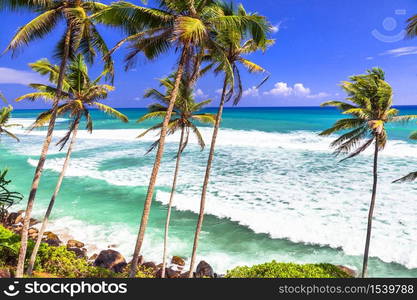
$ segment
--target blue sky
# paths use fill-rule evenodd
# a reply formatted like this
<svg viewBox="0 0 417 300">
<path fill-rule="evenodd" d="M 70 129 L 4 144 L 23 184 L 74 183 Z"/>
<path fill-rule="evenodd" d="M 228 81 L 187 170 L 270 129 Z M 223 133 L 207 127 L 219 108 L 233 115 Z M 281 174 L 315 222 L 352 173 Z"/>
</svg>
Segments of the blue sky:
<svg viewBox="0 0 417 300">
<path fill-rule="evenodd" d="M 249 58 L 265 67 L 272 75 L 268 82 L 258 90 L 254 88 L 262 79 L 262 75 L 243 74 L 245 93 L 240 106 L 315 106 L 326 100 L 343 99 L 344 95 L 338 84 L 350 75 L 362 73 L 367 69 L 376 66 L 382 67 L 387 72 L 387 79 L 393 86 L 395 93 L 395 105 L 417 105 L 417 40 L 408 40 L 403 38 L 406 19 L 417 13 L 417 2 L 413 0 L 273 0 L 243 0 L 242 2 L 248 11 L 264 14 L 274 26 L 275 30 L 272 36 L 277 43 L 265 53 L 254 54 Z M 169 74 L 173 69 L 176 59 L 176 53 L 170 53 L 151 63 L 141 58 L 133 70 L 125 72 L 123 68 L 123 57 L 126 51 L 120 50 L 115 58 L 117 64 L 115 85 L 116 89 L 108 100 L 115 107 L 144 107 L 150 103 L 141 97 L 148 87 L 157 87 L 157 79 Z M 38 82 L 39 78 L 29 70 L 27 64 L 41 58 L 51 58 L 54 46 L 63 31 L 62 25 L 55 32 L 25 48 L 14 59 L 9 52 L 0 57 L 0 89 L 10 101 L 21 94 L 31 91 L 26 85 L 31 82 Z M 30 13 L 16 12 L 1 12 L 2 25 L 0 29 L 0 49 L 4 50 L 17 28 L 34 17 Z M 213 99 L 214 106 L 218 101 L 218 91 L 221 87 L 221 78 L 209 75 L 199 81 L 197 94 L 198 100 Z M 110 47 L 123 37 L 119 31 L 99 26 Z M 42 108 L 48 106 L 44 103 L 20 103 L 12 104 L 17 108 Z M 97 72 L 99 68 L 93 68 L 93 72 Z"/>
</svg>

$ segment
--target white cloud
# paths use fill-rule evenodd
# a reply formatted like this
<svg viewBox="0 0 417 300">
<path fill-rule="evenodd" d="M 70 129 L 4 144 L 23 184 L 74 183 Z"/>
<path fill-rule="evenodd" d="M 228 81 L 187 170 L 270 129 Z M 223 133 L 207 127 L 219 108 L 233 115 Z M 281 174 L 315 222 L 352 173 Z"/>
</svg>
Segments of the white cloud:
<svg viewBox="0 0 417 300">
<path fill-rule="evenodd" d="M 194 94 L 195 94 L 195 97 L 204 98 L 208 97 L 209 96 L 205 94 L 202 89 L 197 89 Z"/>
<path fill-rule="evenodd" d="M 224 89 L 218 89 L 214 92 L 216 92 L 216 94 L 222 94 L 223 90 Z"/>
<path fill-rule="evenodd" d="M 402 47 L 400 48 L 392 49 L 384 52 L 379 55 L 390 55 L 395 57 L 399 57 L 409 55 L 417 55 L 417 47 Z"/>
<path fill-rule="evenodd" d="M 282 82 L 277 82 L 274 86 L 274 88 L 269 91 L 264 92 L 263 94 L 269 96 L 278 96 L 287 97 L 291 96 L 309 98 L 315 99 L 327 97 L 330 95 L 328 93 L 322 92 L 315 94 L 312 93 L 310 88 L 306 87 L 301 83 L 297 83 L 292 86 L 289 86 L 288 83 Z"/>
<path fill-rule="evenodd" d="M 0 84 L 14 84 L 27 85 L 31 83 L 43 83 L 47 81 L 40 75 L 36 73 L 28 71 L 16 70 L 16 69 L 0 67 Z"/>
<path fill-rule="evenodd" d="M 243 95 L 241 96 L 246 97 L 258 97 L 259 95 L 259 90 L 255 87 L 257 86 L 252 86 L 254 87 L 249 88 L 244 91 L 243 90 Z"/>
<path fill-rule="evenodd" d="M 371 56 L 368 57 L 366 57 L 366 60 L 373 60 L 375 58 Z"/>
<path fill-rule="evenodd" d="M 269 91 L 265 92 L 264 91 L 264 95 L 283 96 L 287 96 L 291 95 L 293 90 L 291 86 L 290 88 L 287 83 L 283 82 L 277 82 L 274 86 L 274 88 Z"/>
</svg>

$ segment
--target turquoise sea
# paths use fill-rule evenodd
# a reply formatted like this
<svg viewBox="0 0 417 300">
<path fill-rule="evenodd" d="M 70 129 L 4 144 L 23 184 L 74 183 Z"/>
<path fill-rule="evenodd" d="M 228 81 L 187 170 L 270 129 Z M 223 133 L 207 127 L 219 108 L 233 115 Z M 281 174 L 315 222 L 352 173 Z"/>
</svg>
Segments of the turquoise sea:
<svg viewBox="0 0 417 300">
<path fill-rule="evenodd" d="M 208 197 L 207 211 L 200 243 L 199 258 L 213 265 L 217 273 L 221 273 L 237 265 L 250 265 L 273 260 L 303 263 L 327 262 L 349 266 L 358 270 L 361 266 L 372 177 L 372 158 L 369 151 L 357 158 L 341 163 L 332 154 L 329 144 L 334 137 L 321 137 L 316 134 L 327 128 L 340 116 L 336 110 L 319 108 L 227 108 L 224 115 Z M 121 109 L 132 121 L 125 125 L 96 111 L 92 112 L 95 122 L 93 135 L 82 130 L 49 227 L 67 238 L 73 237 L 86 243 L 91 254 L 110 246 L 128 257 L 132 254 L 154 155 L 145 155 L 146 150 L 155 139 L 154 133 L 142 139 L 134 138 L 152 123 L 138 125 L 134 121 L 144 113 L 146 109 Z M 417 169 L 417 145 L 406 138 L 417 126 L 413 122 L 409 125 L 397 124 L 389 126 L 390 142 L 380 157 L 380 177 L 373 233 L 371 244 L 369 274 L 376 277 L 417 277 L 417 183 L 391 184 L 392 181 Z M 183 157 L 170 234 L 170 255 L 190 256 L 199 205 L 199 198 L 208 151 L 200 151 L 193 138 Z M 8 167 L 15 189 L 27 196 L 45 130 L 41 129 L 30 133 L 19 129 L 20 144 L 3 137 L 0 143 L 0 168 Z M 163 229 L 178 137 L 170 136 L 159 177 L 144 248 L 144 255 L 147 260 L 161 261 Z M 49 200 L 65 155 L 52 146 L 35 205 L 34 217 L 41 217 Z M 29 125 L 40 110 L 16 110 L 13 122 Z M 58 124 L 54 140 L 63 135 L 68 125 L 67 119 L 61 118 Z M 402 114 L 417 114 L 417 107 L 400 107 Z M 201 127 L 202 133 L 209 144 L 211 131 L 209 127 Z M 24 200 L 16 209 L 25 207 Z"/>
</svg>

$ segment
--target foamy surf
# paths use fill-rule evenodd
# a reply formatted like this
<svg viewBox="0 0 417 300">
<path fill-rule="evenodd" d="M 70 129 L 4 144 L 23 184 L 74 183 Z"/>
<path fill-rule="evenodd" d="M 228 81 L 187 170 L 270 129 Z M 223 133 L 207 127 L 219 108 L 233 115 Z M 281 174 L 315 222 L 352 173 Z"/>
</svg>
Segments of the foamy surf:
<svg viewBox="0 0 417 300">
<path fill-rule="evenodd" d="M 232 221 L 251 229 L 255 233 L 267 234 L 273 239 L 286 239 L 296 243 L 327 246 L 344 251 L 348 255 L 362 256 L 371 184 L 371 163 L 368 154 L 339 165 L 328 147 L 332 137 L 320 137 L 313 132 L 273 133 L 224 129 L 221 133 L 207 201 L 207 214 Z M 388 263 L 394 262 L 410 268 L 417 268 L 417 210 L 412 196 L 416 191 L 413 185 L 391 185 L 392 181 L 411 171 L 410 165 L 417 165 L 416 145 L 401 141 L 391 141 L 381 155 L 380 182 L 370 255 Z M 144 163 L 139 166 L 132 166 L 132 162 L 148 159 L 152 162 L 152 156 L 144 158 L 145 147 L 154 140 L 152 136 L 139 141 L 131 139 L 139 130 L 96 130 L 93 135 L 80 132 L 80 144 L 75 151 L 97 148 L 98 156 L 89 150 L 90 155 L 73 158 L 67 176 L 92 178 L 105 181 L 111 185 L 128 186 L 147 186 L 152 163 Z M 182 162 L 178 191 L 174 204 L 177 210 L 198 213 L 199 197 L 207 152 L 201 153 L 192 140 L 191 145 Z M 175 136 L 168 139 L 167 152 L 158 180 L 158 186 L 170 188 L 174 163 L 172 156 L 176 149 Z M 46 168 L 59 173 L 63 160 L 62 156 L 47 160 Z M 102 166 L 126 157 L 127 166 L 117 164 L 110 170 L 104 170 Z M 159 190 L 155 198 L 161 203 L 167 204 L 168 194 Z M 203 133 L 207 139 L 212 130 L 204 128 Z M 32 166 L 36 165 L 36 159 L 28 159 Z M 129 255 L 127 244 L 122 250 Z M 216 259 L 219 269 L 222 263 Z M 151 247 L 160 247 L 157 242 Z"/>
</svg>

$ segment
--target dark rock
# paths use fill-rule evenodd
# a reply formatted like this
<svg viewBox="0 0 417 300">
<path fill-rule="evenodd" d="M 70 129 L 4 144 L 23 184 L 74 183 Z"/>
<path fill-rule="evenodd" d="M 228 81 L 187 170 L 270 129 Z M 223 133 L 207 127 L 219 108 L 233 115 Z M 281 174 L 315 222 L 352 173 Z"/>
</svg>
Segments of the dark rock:
<svg viewBox="0 0 417 300">
<path fill-rule="evenodd" d="M 122 272 L 123 270 L 127 265 L 127 264 L 124 257 L 118 252 L 114 250 L 108 249 L 110 250 L 104 250 L 100 252 L 100 253 L 94 262 L 94 266 L 106 268 L 118 273 Z"/>
<path fill-rule="evenodd" d="M 57 247 L 61 245 L 62 243 L 57 235 L 52 232 L 44 232 L 44 234 L 43 241 L 48 244 L 48 245 Z"/>
<path fill-rule="evenodd" d="M 185 263 L 184 259 L 178 256 L 173 256 L 171 260 L 171 263 L 179 266 L 185 266 Z"/>
<path fill-rule="evenodd" d="M 143 267 L 147 269 L 157 270 L 157 267 L 155 263 L 151 262 L 146 262 L 142 264 L 142 268 Z"/>
<path fill-rule="evenodd" d="M 86 259 L 87 257 L 87 249 L 83 248 L 82 249 L 77 247 L 71 247 L 66 249 L 69 251 L 71 251 L 75 253 L 77 258 L 81 258 Z"/>
<path fill-rule="evenodd" d="M 85 244 L 79 241 L 75 240 L 68 240 L 67 244 L 67 248 L 82 248 L 86 245 Z"/>
<path fill-rule="evenodd" d="M 9 214 L 6 220 L 6 223 L 10 225 L 17 224 L 21 222 L 23 220 L 22 213 L 17 212 L 13 212 Z"/>
<path fill-rule="evenodd" d="M 179 278 L 185 279 L 189 278 L 189 273 L 191 272 L 188 271 L 179 275 L 181 276 Z"/>
<path fill-rule="evenodd" d="M 30 225 L 28 226 L 33 226 L 40 223 L 42 222 L 36 219 L 32 218 L 31 218 L 29 223 Z"/>
<path fill-rule="evenodd" d="M 179 271 L 176 271 L 170 268 L 166 268 L 165 271 L 165 278 L 169 278 L 172 279 L 176 278 L 180 278 L 181 274 Z M 162 278 L 162 268 L 159 268 L 155 275 L 156 278 Z"/>
<path fill-rule="evenodd" d="M 196 278 L 204 278 L 206 277 L 213 278 L 214 276 L 213 268 L 206 262 L 204 261 L 200 261 L 200 262 L 197 266 L 195 274 Z"/>
<path fill-rule="evenodd" d="M 346 273 L 350 276 L 353 277 L 357 277 L 357 275 L 356 271 L 347 267 L 342 265 L 338 265 L 337 267 L 342 271 Z"/>
<path fill-rule="evenodd" d="M 11 278 L 11 275 L 9 270 L 5 269 L 0 269 L 0 278 Z"/>
</svg>

